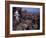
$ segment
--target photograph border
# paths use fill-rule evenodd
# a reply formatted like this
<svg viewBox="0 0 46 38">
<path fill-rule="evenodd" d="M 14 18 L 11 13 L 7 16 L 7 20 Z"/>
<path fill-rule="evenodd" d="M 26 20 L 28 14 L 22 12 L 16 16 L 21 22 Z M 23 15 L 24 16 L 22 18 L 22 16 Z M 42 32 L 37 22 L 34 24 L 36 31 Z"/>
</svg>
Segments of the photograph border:
<svg viewBox="0 0 46 38">
<path fill-rule="evenodd" d="M 42 17 L 43 14 L 42 9 L 43 11 L 42 6 L 40 6 L 36 5 L 38 6 L 32 5 L 24 5 L 14 4 L 10 4 L 10 34 L 17 34 L 28 33 L 37 33 L 42 32 L 42 20 L 43 22 Z M 12 24 L 13 26 L 12 22 L 13 24 L 12 19 L 13 21 L 12 17 L 13 13 L 12 12 L 13 8 L 12 10 L 13 7 L 21 7 L 25 8 L 23 7 L 28 8 L 39 8 L 40 16 L 39 20 L 40 18 L 40 27 L 39 28 L 41 29 L 38 30 L 34 30 L 36 29 L 33 30 L 29 30 L 19 31 L 13 30 L 15 31 L 12 30 L 13 28 Z"/>
<path fill-rule="evenodd" d="M 14 1 L 5 1 L 5 37 L 12 37 L 25 36 L 29 36 L 40 35 L 44 35 L 45 33 L 45 7 L 44 3 L 40 3 L 32 2 L 26 2 Z M 18 34 L 10 34 L 10 4 L 15 4 L 28 5 L 36 5 L 43 6 L 43 12 L 42 10 L 43 14 L 43 17 L 42 15 L 43 19 L 43 23 L 42 24 L 43 26 L 41 27 L 43 27 L 42 31 L 43 29 L 42 33 L 30 33 Z"/>
</svg>

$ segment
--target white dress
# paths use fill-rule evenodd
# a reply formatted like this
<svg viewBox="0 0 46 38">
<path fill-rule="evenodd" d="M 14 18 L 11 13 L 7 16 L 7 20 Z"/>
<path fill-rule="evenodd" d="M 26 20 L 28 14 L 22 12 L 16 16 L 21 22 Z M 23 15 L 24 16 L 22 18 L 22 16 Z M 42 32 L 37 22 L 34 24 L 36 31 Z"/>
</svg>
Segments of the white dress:
<svg viewBox="0 0 46 38">
<path fill-rule="evenodd" d="M 19 21 L 19 16 L 20 16 L 18 11 L 15 12 L 16 20 Z"/>
</svg>

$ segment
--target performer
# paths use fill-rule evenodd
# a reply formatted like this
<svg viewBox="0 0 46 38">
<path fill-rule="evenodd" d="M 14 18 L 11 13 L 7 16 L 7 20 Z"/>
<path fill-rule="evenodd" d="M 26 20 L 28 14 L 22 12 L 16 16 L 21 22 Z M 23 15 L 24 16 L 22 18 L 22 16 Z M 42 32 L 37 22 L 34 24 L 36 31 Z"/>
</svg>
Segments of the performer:
<svg viewBox="0 0 46 38">
<path fill-rule="evenodd" d="M 20 15 L 17 9 L 15 12 L 15 15 L 13 16 L 16 16 L 16 19 L 19 23 L 19 17 Z"/>
</svg>

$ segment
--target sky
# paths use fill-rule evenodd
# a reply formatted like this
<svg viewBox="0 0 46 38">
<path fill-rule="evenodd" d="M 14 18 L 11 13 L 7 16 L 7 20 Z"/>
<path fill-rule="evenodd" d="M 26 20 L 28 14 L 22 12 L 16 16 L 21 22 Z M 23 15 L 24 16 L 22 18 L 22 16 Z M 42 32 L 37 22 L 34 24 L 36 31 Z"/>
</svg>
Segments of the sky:
<svg viewBox="0 0 46 38">
<path fill-rule="evenodd" d="M 28 11 L 25 13 L 31 13 L 36 14 L 40 13 L 40 8 L 23 8 L 22 6 L 22 11 L 26 11 L 24 10 Z M 15 12 L 16 8 L 15 6 L 13 10 L 14 10 Z"/>
<path fill-rule="evenodd" d="M 40 13 L 40 8 L 22 8 L 22 11 L 27 10 L 28 13 Z"/>
</svg>

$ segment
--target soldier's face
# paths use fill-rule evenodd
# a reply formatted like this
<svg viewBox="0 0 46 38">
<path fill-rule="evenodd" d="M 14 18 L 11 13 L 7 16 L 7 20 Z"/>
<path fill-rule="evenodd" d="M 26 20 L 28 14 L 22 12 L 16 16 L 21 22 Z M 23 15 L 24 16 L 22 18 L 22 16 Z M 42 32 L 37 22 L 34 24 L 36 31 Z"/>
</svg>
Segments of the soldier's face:
<svg viewBox="0 0 46 38">
<path fill-rule="evenodd" d="M 35 18 L 33 19 L 38 20 L 38 17 L 36 16 L 33 17 Z"/>
</svg>

